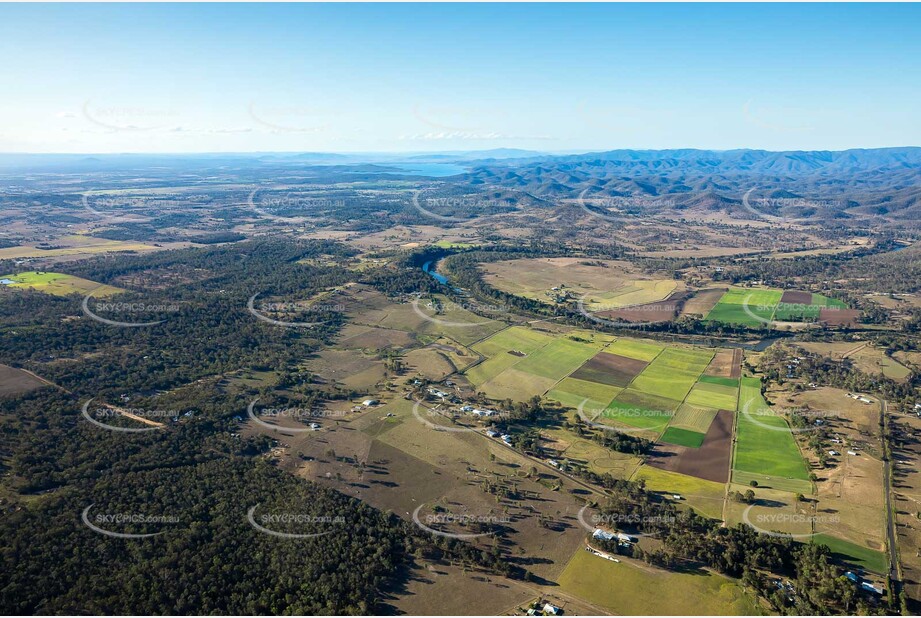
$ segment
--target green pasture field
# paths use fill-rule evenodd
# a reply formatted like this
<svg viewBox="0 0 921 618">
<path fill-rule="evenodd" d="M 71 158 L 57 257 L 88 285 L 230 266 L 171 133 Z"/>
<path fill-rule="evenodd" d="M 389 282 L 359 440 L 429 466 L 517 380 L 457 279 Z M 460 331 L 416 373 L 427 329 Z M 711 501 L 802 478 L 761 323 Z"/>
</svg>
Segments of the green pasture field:
<svg viewBox="0 0 921 618">
<path fill-rule="evenodd" d="M 608 404 L 624 389 L 618 387 L 572 378 L 566 378 L 559 383 L 547 394 L 547 398 L 557 401 L 565 406 L 576 409 L 585 400 L 584 411 L 586 416 L 591 417 L 607 408 Z"/>
<path fill-rule="evenodd" d="M 693 448 L 699 448 L 703 443 L 706 434 L 673 426 L 669 426 L 665 431 L 659 440 L 660 442 Z"/>
<path fill-rule="evenodd" d="M 768 306 L 775 306 L 780 303 L 783 294 L 783 290 L 756 288 L 738 288 L 732 287 L 720 299 L 718 304 L 731 305 Z"/>
<path fill-rule="evenodd" d="M 745 326 L 750 327 L 758 327 L 769 323 L 773 316 L 774 307 L 761 309 L 757 306 L 749 306 L 749 309 L 753 315 L 749 315 L 744 306 L 739 304 L 728 304 L 718 303 L 706 316 L 706 321 L 711 321 Z"/>
<path fill-rule="evenodd" d="M 755 481 L 759 487 L 793 493 L 800 493 L 807 495 L 813 493 L 814 489 L 811 481 L 799 479 L 793 479 L 767 475 L 754 472 L 749 472 L 733 469 L 731 476 L 732 483 L 748 487 L 752 481 Z"/>
<path fill-rule="evenodd" d="M 762 397 L 760 390 L 760 378 L 748 377 L 742 378 L 737 419 L 736 442 L 733 464 L 734 470 L 759 474 L 772 477 L 779 477 L 809 481 L 809 472 L 791 432 L 786 420 L 772 411 Z"/>
<path fill-rule="evenodd" d="M 559 338 L 521 360 L 515 367 L 517 370 L 548 378 L 559 380 L 568 375 L 596 354 L 604 346 L 597 344 L 580 343 L 569 339 Z"/>
<path fill-rule="evenodd" d="M 676 427 L 698 432 L 702 433 L 706 433 L 710 425 L 717 414 L 717 410 L 704 407 L 693 406 L 685 402 L 678 409 L 671 420 L 670 427 Z"/>
<path fill-rule="evenodd" d="M 737 405 L 738 392 L 738 388 L 705 382 L 698 382 L 691 390 L 687 397 L 686 402 L 693 405 L 697 406 L 727 410 L 735 410 Z"/>
<path fill-rule="evenodd" d="M 492 356 L 512 350 L 528 354 L 533 352 L 553 341 L 553 336 L 524 327 L 514 326 L 498 332 L 486 339 L 470 347 L 485 356 Z M 525 357 L 512 357 L 520 359 Z"/>
<path fill-rule="evenodd" d="M 679 402 L 643 392 L 627 389 L 618 395 L 608 406 L 603 413 L 604 417 L 612 419 L 630 426 L 644 429 L 659 430 L 664 429 L 678 406 Z"/>
<path fill-rule="evenodd" d="M 702 383 L 717 384 L 719 385 L 732 387 L 738 389 L 740 383 L 739 379 L 735 378 L 722 377 L 718 376 L 701 375 L 698 381 Z"/>
<path fill-rule="evenodd" d="M 705 320 L 754 327 L 770 322 L 783 294 L 781 290 L 740 288 L 730 288 L 707 315 Z M 764 321 L 757 319 L 761 317 Z"/>
<path fill-rule="evenodd" d="M 469 369 L 465 374 L 472 384 L 479 386 L 496 378 L 504 371 L 524 360 L 531 354 L 554 341 L 552 336 L 523 327 L 511 327 L 498 332 L 487 339 L 472 346 L 473 350 L 489 358 Z M 511 351 L 520 352 L 527 356 L 521 356 L 510 353 Z"/>
<path fill-rule="evenodd" d="M 821 533 L 812 538 L 814 543 L 828 546 L 838 559 L 854 564 L 878 574 L 886 574 L 888 570 L 888 559 L 885 553 L 878 551 L 835 537 Z"/>
<path fill-rule="evenodd" d="M 661 353 L 641 374 L 634 379 L 630 386 L 633 389 L 670 398 L 680 402 L 686 397 L 700 375 L 707 367 L 713 355 L 710 351 L 695 351 L 673 348 L 668 348 Z"/>
<path fill-rule="evenodd" d="M 608 347 L 605 351 L 610 353 L 648 362 L 653 360 L 665 347 L 648 342 L 632 339 L 618 339 Z"/>
</svg>

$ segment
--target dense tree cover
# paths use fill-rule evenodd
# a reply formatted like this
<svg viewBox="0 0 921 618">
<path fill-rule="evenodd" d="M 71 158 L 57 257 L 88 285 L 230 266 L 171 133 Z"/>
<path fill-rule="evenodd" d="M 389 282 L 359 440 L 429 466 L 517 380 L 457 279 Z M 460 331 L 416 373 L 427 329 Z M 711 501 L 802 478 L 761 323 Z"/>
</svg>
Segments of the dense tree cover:
<svg viewBox="0 0 921 618">
<path fill-rule="evenodd" d="M 914 373 L 904 382 L 896 381 L 881 374 L 871 375 L 858 370 L 851 359 L 834 360 L 829 357 L 807 351 L 793 344 L 781 346 L 773 346 L 764 352 L 759 367 L 766 379 L 781 384 L 791 380 L 803 380 L 825 386 L 830 386 L 854 392 L 874 393 L 893 404 L 909 408 L 913 406 L 921 392 L 921 375 Z M 799 360 L 795 363 L 789 362 L 794 358 Z"/>
<path fill-rule="evenodd" d="M 88 260 L 66 266 L 67 272 L 130 289 L 118 298 L 148 303 L 170 302 L 179 305 L 161 325 L 125 329 L 96 322 L 82 315 L 79 297 L 57 297 L 26 291 L 0 290 L 0 362 L 30 366 L 63 388 L 48 387 L 0 400 L 0 463 L 2 467 L 0 605 L 2 613 L 197 614 L 340 614 L 380 612 L 381 589 L 415 557 L 426 556 L 520 577 L 522 573 L 500 562 L 498 556 L 459 541 L 433 537 L 400 520 L 332 491 L 277 470 L 262 456 L 274 442 L 267 437 L 245 438 L 238 433 L 248 402 L 259 393 L 242 385 L 228 386 L 226 375 L 254 369 L 278 369 L 284 386 L 310 406 L 320 397 L 297 365 L 337 331 L 344 316 L 335 312 L 321 313 L 329 322 L 310 331 L 275 326 L 256 319 L 246 308 L 247 299 L 258 291 L 275 300 L 303 299 L 355 278 L 347 269 L 301 262 L 308 258 L 351 255 L 337 243 L 263 240 L 224 246 Z M 80 408 L 90 399 L 142 409 L 168 411 L 163 428 L 143 433 L 113 432 L 84 420 Z M 286 539 L 259 532 L 247 520 L 248 509 L 257 505 L 268 513 L 297 513 L 332 520 L 330 534 L 310 539 Z M 82 510 L 91 505 L 96 512 L 177 517 L 176 523 L 105 522 L 101 527 L 118 533 L 164 533 L 143 539 L 113 538 L 90 530 L 81 520 Z M 283 523 L 267 527 L 288 533 L 321 532 Z"/>
</svg>

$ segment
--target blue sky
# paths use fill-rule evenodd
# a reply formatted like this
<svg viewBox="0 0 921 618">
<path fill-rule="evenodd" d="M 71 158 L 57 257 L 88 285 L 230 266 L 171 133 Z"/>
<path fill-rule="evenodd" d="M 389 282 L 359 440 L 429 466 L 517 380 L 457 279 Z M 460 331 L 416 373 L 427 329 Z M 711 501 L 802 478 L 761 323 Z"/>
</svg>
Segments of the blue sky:
<svg viewBox="0 0 921 618">
<path fill-rule="evenodd" d="M 710 148 L 821 149 L 921 145 L 921 5 L 620 4 L 320 5 L 6 5 L 0 6 L 0 152 L 433 151 L 514 147 L 556 152 L 627 148 Z"/>
</svg>

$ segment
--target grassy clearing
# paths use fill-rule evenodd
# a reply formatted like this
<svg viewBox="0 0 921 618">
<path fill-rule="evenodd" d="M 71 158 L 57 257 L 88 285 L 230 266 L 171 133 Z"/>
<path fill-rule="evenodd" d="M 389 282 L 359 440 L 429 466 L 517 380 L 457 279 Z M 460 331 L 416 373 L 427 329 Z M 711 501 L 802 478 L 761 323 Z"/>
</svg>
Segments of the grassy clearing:
<svg viewBox="0 0 921 618">
<path fill-rule="evenodd" d="M 759 615 L 758 608 L 737 583 L 727 578 L 707 572 L 701 574 L 677 573 L 650 568 L 631 561 L 616 563 L 593 555 L 581 549 L 575 554 L 557 581 L 564 591 L 601 606 L 617 615 Z"/>
<path fill-rule="evenodd" d="M 760 378 L 747 377 L 742 379 L 737 419 L 736 444 L 733 465 L 734 470 L 760 474 L 765 476 L 808 481 L 809 472 L 788 425 L 784 418 L 775 414 L 763 399 L 760 390 Z"/>
<path fill-rule="evenodd" d="M 603 474 L 608 473 L 617 478 L 629 478 L 640 465 L 641 461 L 638 457 L 612 451 L 595 442 L 581 438 L 566 429 L 552 429 L 546 431 L 547 435 L 557 441 L 556 447 L 562 447 L 559 456 L 568 460 L 573 463 L 583 465 L 588 469 L 597 474 Z"/>
<path fill-rule="evenodd" d="M 717 413 L 717 410 L 704 407 L 693 406 L 685 402 L 678 409 L 672 419 L 669 427 L 677 427 L 705 434 Z"/>
<path fill-rule="evenodd" d="M 657 345 L 649 342 L 632 339 L 618 339 L 607 348 L 606 352 L 648 362 L 653 360 L 660 353 L 664 350 L 664 346 Z"/>
<path fill-rule="evenodd" d="M 396 329 L 421 335 L 437 336 L 445 336 L 464 345 L 468 345 L 505 328 L 505 323 L 477 315 L 453 303 L 446 297 L 439 295 L 435 297 L 445 309 L 442 313 L 438 313 L 428 300 L 418 300 L 415 305 L 411 302 L 396 304 L 389 304 L 377 310 L 364 309 L 357 312 L 356 323 Z"/>
<path fill-rule="evenodd" d="M 4 287 L 15 288 L 28 288 L 53 295 L 64 296 L 75 294 L 85 295 L 92 292 L 94 297 L 99 298 L 115 295 L 123 291 L 119 288 L 103 284 L 66 274 L 40 271 L 32 271 L 11 275 L 0 276 L 0 280 L 7 280 L 15 282 L 4 284 Z"/>
<path fill-rule="evenodd" d="M 598 412 L 603 411 L 608 405 L 623 389 L 618 387 L 572 378 L 566 378 L 547 394 L 547 398 L 557 401 L 566 406 L 576 409 L 584 400 L 589 399 L 585 403 L 585 412 L 587 416 L 593 416 L 593 411 Z"/>
<path fill-rule="evenodd" d="M 514 401 L 525 401 L 534 396 L 541 396 L 554 386 L 558 380 L 554 378 L 548 378 L 521 371 L 514 367 L 504 371 L 492 380 L 481 385 L 479 389 L 489 397 L 496 400 L 512 399 Z"/>
<path fill-rule="evenodd" d="M 660 439 L 660 442 L 693 448 L 699 448 L 703 443 L 706 434 L 685 429 L 679 427 L 669 426 Z"/>
<path fill-rule="evenodd" d="M 16 395 L 46 386 L 44 382 L 38 378 L 22 370 L 5 365 L 0 365 L 0 396 Z"/>
<path fill-rule="evenodd" d="M 738 393 L 738 388 L 705 382 L 700 382 L 692 388 L 687 398 L 687 403 L 697 406 L 727 410 L 735 410 L 737 405 Z"/>
<path fill-rule="evenodd" d="M 722 514 L 725 488 L 724 484 L 698 478 L 674 472 L 663 470 L 648 465 L 644 465 L 638 468 L 630 480 L 635 481 L 644 481 L 647 489 L 652 491 L 661 492 L 669 495 L 678 494 L 682 496 L 684 502 L 703 515 L 716 519 L 722 519 Z"/>
<path fill-rule="evenodd" d="M 888 570 L 888 558 L 884 552 L 878 551 L 826 534 L 817 534 L 814 538 L 814 543 L 827 545 L 839 560 L 851 563 L 878 574 L 885 574 Z"/>
</svg>

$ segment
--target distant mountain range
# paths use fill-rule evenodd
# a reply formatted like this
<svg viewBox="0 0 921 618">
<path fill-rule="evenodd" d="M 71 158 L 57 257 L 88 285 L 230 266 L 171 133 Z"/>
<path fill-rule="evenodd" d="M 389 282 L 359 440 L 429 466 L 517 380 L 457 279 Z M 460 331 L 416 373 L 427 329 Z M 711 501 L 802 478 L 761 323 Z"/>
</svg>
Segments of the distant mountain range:
<svg viewBox="0 0 921 618">
<path fill-rule="evenodd" d="M 748 193 L 748 201 L 773 215 L 854 220 L 876 218 L 911 223 L 921 223 L 921 148 L 906 147 L 837 151 L 795 151 L 775 152 L 760 150 L 622 150 L 562 156 L 543 156 L 475 163 L 465 180 L 474 183 L 512 188 L 546 198 L 602 197 L 617 198 L 640 214 L 648 209 L 723 211 L 731 214 L 751 216 L 743 198 Z"/>
<path fill-rule="evenodd" d="M 443 178 L 443 182 L 512 195 L 528 194 L 535 199 L 517 200 L 526 208 L 584 196 L 589 203 L 605 197 L 612 208 L 632 214 L 715 212 L 735 217 L 780 216 L 859 225 L 866 223 L 921 227 L 921 147 L 839 150 L 835 151 L 696 150 L 617 150 L 579 154 L 554 155 L 519 149 L 417 153 L 321 153 L 101 154 L 0 154 L 0 176 L 13 180 L 20 173 L 45 171 L 75 173 L 109 173 L 146 170 L 148 174 L 188 173 L 238 175 L 241 181 L 256 182 L 261 178 L 300 169 L 321 170 L 323 177 L 348 172 L 359 178 L 403 172 L 403 176 L 438 177 L 464 169 L 468 172 Z M 442 168 L 441 173 L 410 167 L 416 163 Z"/>
</svg>

